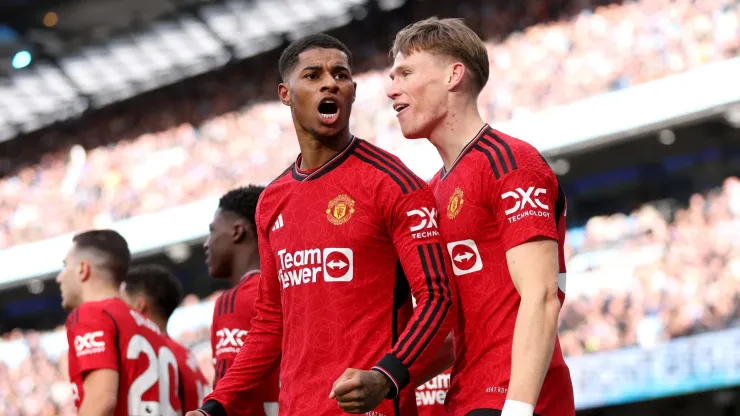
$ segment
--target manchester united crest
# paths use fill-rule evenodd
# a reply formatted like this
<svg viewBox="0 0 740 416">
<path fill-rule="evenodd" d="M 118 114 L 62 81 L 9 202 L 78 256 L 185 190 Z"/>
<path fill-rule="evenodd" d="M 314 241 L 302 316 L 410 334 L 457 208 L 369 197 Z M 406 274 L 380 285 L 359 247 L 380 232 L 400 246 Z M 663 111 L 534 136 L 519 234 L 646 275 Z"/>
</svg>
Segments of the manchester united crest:
<svg viewBox="0 0 740 416">
<path fill-rule="evenodd" d="M 352 215 L 355 211 L 354 209 L 355 201 L 345 194 L 341 194 L 330 201 L 326 212 L 327 218 L 333 225 L 341 225 L 349 221 Z"/>
<path fill-rule="evenodd" d="M 464 201 L 464 194 L 461 188 L 457 187 L 454 191 L 452 195 L 449 200 L 447 211 L 447 215 L 449 219 L 454 219 L 458 215 L 462 208 Z"/>
</svg>

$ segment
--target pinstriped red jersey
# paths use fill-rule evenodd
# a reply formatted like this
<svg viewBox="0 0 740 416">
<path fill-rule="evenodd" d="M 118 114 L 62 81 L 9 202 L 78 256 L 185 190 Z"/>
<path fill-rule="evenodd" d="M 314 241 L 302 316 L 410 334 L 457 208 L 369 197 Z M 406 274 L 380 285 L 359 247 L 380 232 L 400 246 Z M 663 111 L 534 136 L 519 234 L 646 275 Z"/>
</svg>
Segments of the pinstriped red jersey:
<svg viewBox="0 0 740 416">
<path fill-rule="evenodd" d="M 119 378 L 117 401 L 114 416 L 140 415 L 145 416 L 175 416 L 182 413 L 182 406 L 178 393 L 179 372 L 176 357 L 168 347 L 166 339 L 154 322 L 135 311 L 117 297 L 96 301 L 86 302 L 71 312 L 66 321 L 66 327 L 69 346 L 69 374 L 73 389 L 75 406 L 79 409 L 85 397 L 84 379 L 90 372 L 101 369 L 117 370 Z"/>
<path fill-rule="evenodd" d="M 557 241 L 559 246 L 560 274 L 558 279 L 559 297 L 562 304 L 565 297 L 565 264 L 563 250 L 565 231 L 566 199 L 555 175 L 535 148 L 525 142 L 503 134 L 486 125 L 461 153 L 449 171 L 442 170 L 431 182 L 440 212 L 440 227 L 450 254 L 460 298 L 461 312 L 454 334 L 456 355 L 451 384 L 447 397 L 447 411 L 453 415 L 464 415 L 476 408 L 502 409 L 506 396 L 510 377 L 513 335 L 520 299 L 509 273 L 506 257 L 507 251 L 536 237 L 546 237 Z M 574 416 L 572 382 L 557 339 L 551 361 L 535 410 L 540 416 Z"/>
<path fill-rule="evenodd" d="M 328 398 L 334 381 L 348 368 L 375 369 L 384 373 L 393 381 L 398 396 L 384 401 L 370 414 L 378 416 L 416 415 L 414 390 L 410 383 L 439 347 L 452 327 L 454 290 L 449 277 L 449 259 L 443 248 L 437 226 L 438 217 L 432 191 L 396 157 L 360 139 L 353 138 L 345 149 L 320 168 L 309 172 L 299 171 L 300 159 L 263 191 L 257 210 L 257 223 L 262 274 L 256 306 L 257 315 L 237 360 L 202 407 L 213 416 L 238 414 L 242 402 L 251 395 L 251 387 L 282 354 L 281 372 L 280 415 L 313 416 L 343 415 L 336 401 Z M 418 301 L 418 307 L 412 311 L 411 292 Z"/>
<path fill-rule="evenodd" d="M 256 313 L 255 306 L 260 278 L 260 271 L 251 271 L 246 274 L 235 287 L 226 291 L 219 296 L 215 304 L 211 332 L 211 338 L 212 354 L 214 362 L 214 388 L 232 365 L 246 338 L 247 334 L 251 328 L 251 321 Z M 278 366 L 276 365 L 264 378 L 261 384 L 260 391 L 252 396 L 255 400 L 250 400 L 241 410 L 240 415 L 249 416 L 260 416 L 265 415 L 264 402 L 277 402 L 278 394 Z"/>
<path fill-rule="evenodd" d="M 165 335 L 165 342 L 174 355 L 178 366 L 179 378 L 177 385 L 178 395 L 185 411 L 186 412 L 198 408 L 201 404 L 206 394 L 211 391 L 206 379 L 199 367 L 197 360 L 189 349 Z"/>
</svg>

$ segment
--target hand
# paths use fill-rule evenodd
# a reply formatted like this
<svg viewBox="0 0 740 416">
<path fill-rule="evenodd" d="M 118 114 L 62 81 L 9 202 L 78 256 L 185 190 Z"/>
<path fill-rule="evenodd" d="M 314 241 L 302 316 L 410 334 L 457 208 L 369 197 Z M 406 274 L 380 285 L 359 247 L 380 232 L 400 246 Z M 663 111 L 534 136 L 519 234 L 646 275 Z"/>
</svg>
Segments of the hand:
<svg viewBox="0 0 740 416">
<path fill-rule="evenodd" d="M 328 398 L 337 400 L 340 408 L 347 413 L 360 414 L 370 411 L 377 407 L 386 396 L 390 390 L 390 382 L 382 373 L 372 370 L 368 371 L 349 368 L 335 381 L 331 392 Z"/>
</svg>

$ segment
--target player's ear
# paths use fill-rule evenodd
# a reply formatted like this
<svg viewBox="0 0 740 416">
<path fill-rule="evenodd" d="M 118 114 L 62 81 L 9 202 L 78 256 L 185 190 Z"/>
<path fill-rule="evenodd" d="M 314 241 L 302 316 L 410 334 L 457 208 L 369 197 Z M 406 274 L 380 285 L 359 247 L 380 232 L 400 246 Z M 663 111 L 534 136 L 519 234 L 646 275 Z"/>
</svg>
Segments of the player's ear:
<svg viewBox="0 0 740 416">
<path fill-rule="evenodd" d="M 354 104 L 356 97 L 357 87 L 357 83 L 353 81 L 353 94 L 352 101 Z"/>
<path fill-rule="evenodd" d="M 78 268 L 78 277 L 81 282 L 87 281 L 91 274 L 91 264 L 83 260 L 82 259 L 79 263 Z"/>
<path fill-rule="evenodd" d="M 283 82 L 278 85 L 278 95 L 282 103 L 287 106 L 291 106 L 290 93 L 289 89 L 289 85 L 287 82 Z"/>
<path fill-rule="evenodd" d="M 144 296 L 136 296 L 136 297 L 132 305 L 133 309 L 146 316 L 150 315 L 148 314 L 149 310 L 148 305 Z"/>
<path fill-rule="evenodd" d="M 466 70 L 465 65 L 459 62 L 455 62 L 448 66 L 446 77 L 446 81 L 448 90 L 451 91 L 457 88 L 461 85 L 466 74 Z"/>
<path fill-rule="evenodd" d="M 245 224 L 240 221 L 235 221 L 232 228 L 232 240 L 235 244 L 240 243 L 246 238 L 246 231 Z"/>
</svg>

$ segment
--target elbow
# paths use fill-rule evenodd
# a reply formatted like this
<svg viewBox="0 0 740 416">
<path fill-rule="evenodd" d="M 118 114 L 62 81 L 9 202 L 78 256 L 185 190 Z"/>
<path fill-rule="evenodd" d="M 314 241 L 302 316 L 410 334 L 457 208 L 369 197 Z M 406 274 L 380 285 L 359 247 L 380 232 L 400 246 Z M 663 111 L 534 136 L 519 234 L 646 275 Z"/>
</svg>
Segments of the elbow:
<svg viewBox="0 0 740 416">
<path fill-rule="evenodd" d="M 117 394 L 107 394 L 99 398 L 100 402 L 100 406 L 101 414 L 113 416 L 117 405 Z"/>
<path fill-rule="evenodd" d="M 79 416 L 114 416 L 115 411 L 117 404 L 117 394 L 107 393 L 96 394 L 95 397 L 90 396 L 86 396 L 83 403 L 80 407 Z"/>
<path fill-rule="evenodd" d="M 529 311 L 537 311 L 545 321 L 549 323 L 552 322 L 557 323 L 558 318 L 561 307 L 561 303 L 558 294 L 557 286 L 553 288 L 542 288 L 538 290 L 531 290 L 521 294 L 521 305 L 526 306 Z"/>
</svg>

